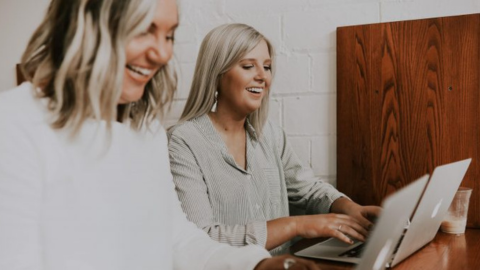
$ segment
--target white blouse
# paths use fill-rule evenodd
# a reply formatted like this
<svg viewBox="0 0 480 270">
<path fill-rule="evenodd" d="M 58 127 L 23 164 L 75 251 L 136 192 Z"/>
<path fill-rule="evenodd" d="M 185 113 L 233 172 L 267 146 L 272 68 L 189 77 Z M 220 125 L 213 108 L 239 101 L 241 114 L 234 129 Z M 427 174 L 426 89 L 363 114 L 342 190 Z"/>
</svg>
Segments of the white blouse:
<svg viewBox="0 0 480 270">
<path fill-rule="evenodd" d="M 140 132 L 135 132 L 126 125 L 114 122 L 109 135 L 105 122 L 91 120 L 85 123 L 77 137 L 71 138 L 65 130 L 54 130 L 49 124 L 49 114 L 45 108 L 47 102 L 34 97 L 32 84 L 25 83 L 15 89 L 0 93 L 0 269 L 70 270 L 193 269 L 252 269 L 261 260 L 269 256 L 265 250 L 255 245 L 242 248 L 235 248 L 212 241 L 205 233 L 186 220 L 175 193 L 170 172 L 166 134 L 161 126 Z"/>
</svg>

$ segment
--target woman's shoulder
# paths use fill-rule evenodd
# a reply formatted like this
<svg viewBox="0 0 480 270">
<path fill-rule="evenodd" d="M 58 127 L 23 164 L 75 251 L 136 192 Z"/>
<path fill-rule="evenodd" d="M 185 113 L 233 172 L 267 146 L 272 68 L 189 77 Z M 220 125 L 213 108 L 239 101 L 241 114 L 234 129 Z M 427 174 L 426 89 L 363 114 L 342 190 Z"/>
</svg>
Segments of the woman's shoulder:
<svg viewBox="0 0 480 270">
<path fill-rule="evenodd" d="M 34 90 L 32 84 L 25 82 L 18 86 L 4 91 L 0 92 L 0 110 L 4 111 L 9 110 L 18 110 L 22 109 L 27 106 L 27 103 L 31 103 L 33 96 Z"/>
<path fill-rule="evenodd" d="M 26 82 L 18 86 L 0 93 L 0 118 L 7 119 L 8 121 L 23 122 L 25 121 L 30 122 L 44 122 L 47 110 L 42 100 L 36 97 L 34 86 L 30 83 Z"/>
<path fill-rule="evenodd" d="M 276 122 L 269 120 L 267 120 L 264 125 L 262 130 L 262 134 L 266 137 L 268 138 L 275 137 L 275 138 L 281 136 L 284 132 L 283 128 Z"/>
<path fill-rule="evenodd" d="M 192 121 L 193 120 L 188 120 L 177 124 L 167 129 L 167 137 L 170 144 L 173 141 L 186 143 L 186 142 L 191 140 L 197 137 L 201 136 L 201 135 L 196 126 Z"/>
<path fill-rule="evenodd" d="M 202 128 L 205 124 L 203 118 L 206 116 L 201 116 L 196 118 L 195 118 L 185 121 L 180 122 L 168 128 L 167 133 L 168 137 L 170 138 L 173 136 L 177 137 L 181 137 L 198 136 L 198 134 L 202 132 L 201 130 Z"/>
<path fill-rule="evenodd" d="M 25 83 L 17 87 L 0 93 L 0 125 L 2 128 L 2 136 L 0 143 L 4 144 L 13 143 L 10 141 L 21 141 L 27 146 L 28 142 L 39 146 L 38 150 L 42 149 L 46 145 L 45 140 L 47 138 L 51 139 L 50 134 L 53 134 L 48 121 L 48 111 L 46 107 L 46 100 L 37 98 L 35 94 L 35 88 L 29 83 Z"/>
<path fill-rule="evenodd" d="M 262 134 L 260 138 L 260 142 L 265 145 L 267 145 L 272 148 L 282 148 L 286 141 L 286 138 L 285 133 L 283 129 L 280 125 L 279 123 L 269 120 L 267 120 L 264 125 L 262 130 Z"/>
</svg>

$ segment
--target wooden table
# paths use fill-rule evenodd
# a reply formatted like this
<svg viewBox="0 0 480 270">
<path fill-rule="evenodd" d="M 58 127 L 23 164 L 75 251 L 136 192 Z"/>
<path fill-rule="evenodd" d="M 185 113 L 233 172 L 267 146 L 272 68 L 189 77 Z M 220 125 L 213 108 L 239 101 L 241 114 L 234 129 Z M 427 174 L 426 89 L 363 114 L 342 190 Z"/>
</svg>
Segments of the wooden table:
<svg viewBox="0 0 480 270">
<path fill-rule="evenodd" d="M 434 240 L 393 268 L 396 270 L 427 269 L 436 270 L 442 269 L 457 270 L 476 270 L 480 269 L 480 229 L 467 229 L 464 235 L 455 235 L 438 232 Z M 355 265 L 351 264 L 334 262 L 319 259 L 314 261 L 324 270 L 335 270 L 354 269 Z M 324 239 L 302 239 L 290 248 L 292 254 L 295 252 L 319 242 Z"/>
</svg>

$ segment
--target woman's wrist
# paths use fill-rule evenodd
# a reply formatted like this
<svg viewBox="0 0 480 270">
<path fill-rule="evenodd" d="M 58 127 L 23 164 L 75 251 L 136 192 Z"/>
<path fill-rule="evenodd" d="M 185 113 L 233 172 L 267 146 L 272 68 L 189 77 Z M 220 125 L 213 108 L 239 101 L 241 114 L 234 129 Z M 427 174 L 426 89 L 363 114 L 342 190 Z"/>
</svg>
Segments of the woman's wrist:
<svg viewBox="0 0 480 270">
<path fill-rule="evenodd" d="M 293 216 L 289 217 L 291 219 L 290 224 L 291 222 L 291 228 L 292 232 L 291 233 L 292 237 L 290 238 L 293 238 L 300 235 L 300 231 L 299 230 L 301 222 L 301 216 Z"/>
<path fill-rule="evenodd" d="M 299 220 L 302 218 L 299 216 L 288 216 L 290 217 L 285 217 L 285 229 L 284 233 L 287 235 L 289 239 L 293 239 L 294 237 L 298 236 L 298 230 Z"/>
<path fill-rule="evenodd" d="M 306 237 L 312 233 L 309 228 L 311 227 L 314 218 L 313 216 L 296 216 L 295 219 L 295 236 Z"/>
</svg>

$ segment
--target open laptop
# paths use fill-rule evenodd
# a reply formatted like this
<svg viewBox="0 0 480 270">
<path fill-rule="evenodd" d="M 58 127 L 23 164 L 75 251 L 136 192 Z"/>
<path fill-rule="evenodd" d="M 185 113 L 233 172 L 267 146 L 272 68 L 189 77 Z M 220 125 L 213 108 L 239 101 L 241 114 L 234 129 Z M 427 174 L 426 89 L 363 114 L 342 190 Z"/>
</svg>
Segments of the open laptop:
<svg viewBox="0 0 480 270">
<path fill-rule="evenodd" d="M 354 263 L 378 262 L 384 259 L 387 266 L 391 267 L 397 264 L 417 250 L 431 241 L 435 236 L 443 218 L 469 166 L 471 159 L 468 159 L 436 167 L 430 179 L 429 183 L 422 196 L 423 187 L 418 193 L 409 190 L 414 188 L 410 185 L 392 195 L 390 199 L 397 201 L 396 206 L 385 200 L 382 213 L 369 238 L 366 245 L 360 242 L 350 245 L 344 243 L 337 239 L 332 238 L 295 253 L 298 256 Z M 426 182 L 429 176 L 425 176 L 412 183 L 415 188 L 419 183 Z M 403 229 L 414 211 L 416 205 L 417 207 L 408 228 Z M 365 251 L 359 251 L 360 247 L 370 249 Z M 412 193 L 404 197 L 405 191 Z M 388 254 L 387 258 L 383 258 L 383 254 Z M 362 253 L 369 257 L 362 256 Z M 387 245 L 390 240 L 391 244 Z"/>
<path fill-rule="evenodd" d="M 402 241 L 402 243 L 399 247 L 394 258 L 389 266 L 393 267 L 416 251 L 432 241 L 436 234 L 460 185 L 471 162 L 471 158 L 464 160 L 436 167 L 432 175 L 428 185 L 412 217 L 410 226 Z"/>
</svg>

